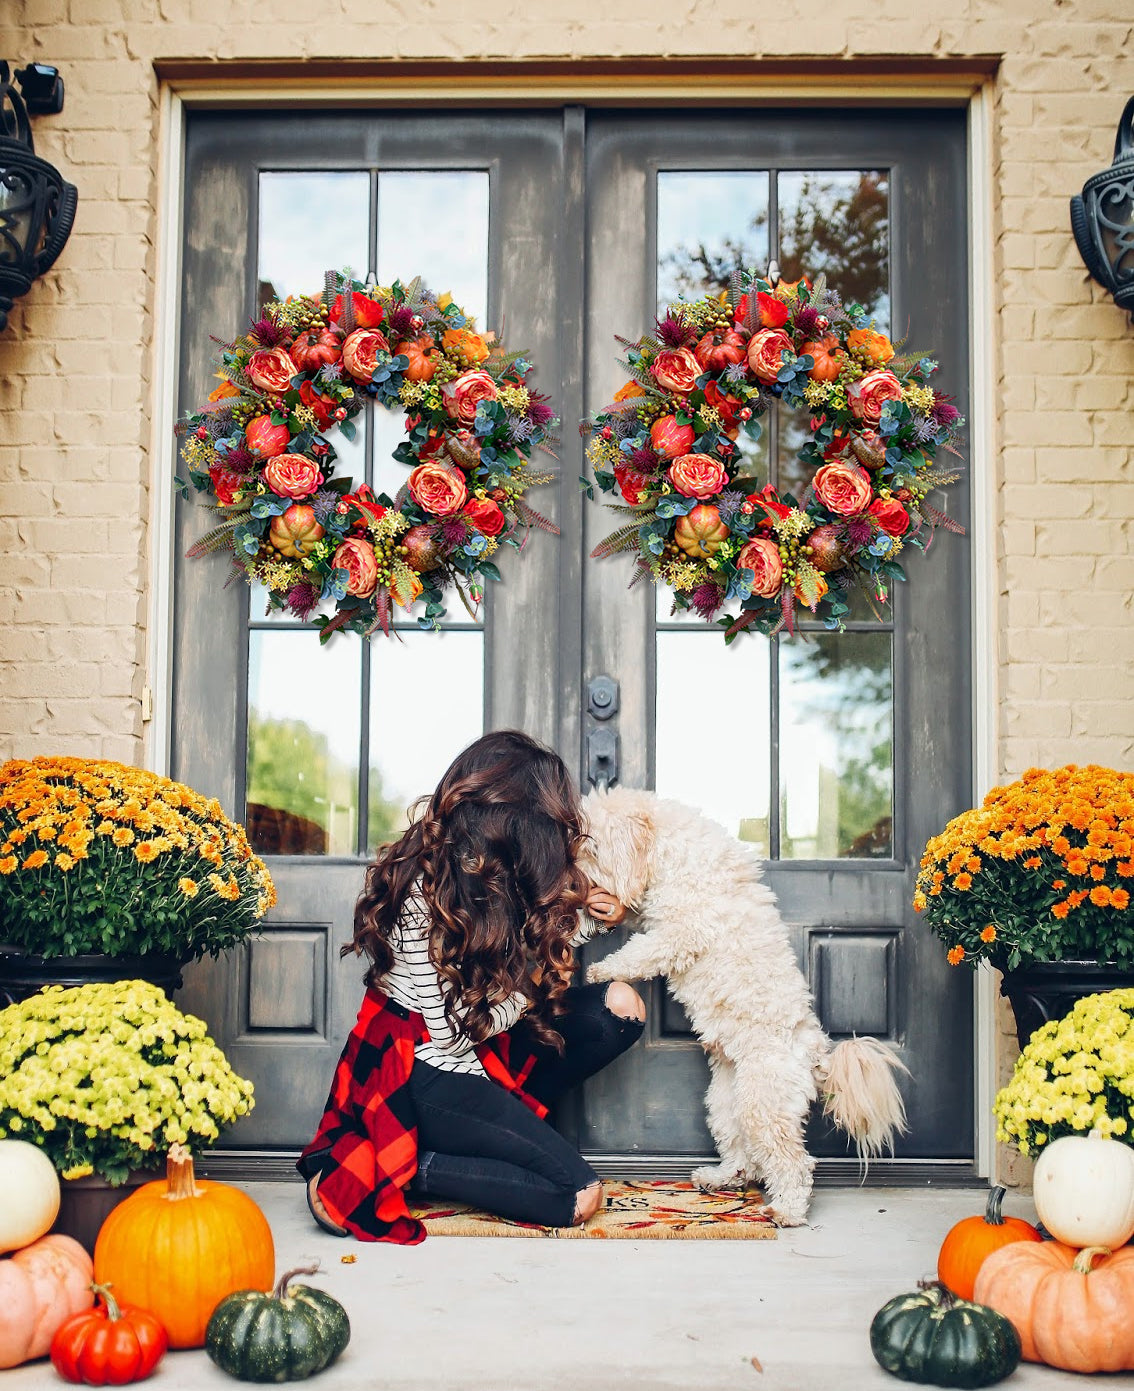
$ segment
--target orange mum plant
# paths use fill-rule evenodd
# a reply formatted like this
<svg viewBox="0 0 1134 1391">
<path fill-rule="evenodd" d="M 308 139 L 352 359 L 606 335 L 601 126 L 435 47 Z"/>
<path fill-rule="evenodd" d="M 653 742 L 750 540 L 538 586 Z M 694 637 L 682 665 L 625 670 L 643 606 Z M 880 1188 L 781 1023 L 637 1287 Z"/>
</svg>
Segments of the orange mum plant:
<svg viewBox="0 0 1134 1391">
<path fill-rule="evenodd" d="M 0 766 L 0 941 L 48 958 L 98 952 L 120 957 L 159 951 L 187 960 L 220 953 L 242 939 L 275 901 L 275 890 L 266 866 L 251 850 L 243 828 L 226 818 L 219 803 L 167 778 L 111 761 L 41 757 L 29 761 L 13 760 Z"/>
<path fill-rule="evenodd" d="M 1068 766 L 1054 770 L 1031 769 L 1016 782 L 991 790 L 982 805 L 955 818 L 924 849 L 913 905 L 948 947 L 949 963 L 975 965 L 984 959 L 1006 971 L 1031 961 L 1093 959 L 1134 967 L 1134 914 L 1130 910 L 1130 889 L 1134 874 L 1134 775 L 1096 766 Z"/>
</svg>

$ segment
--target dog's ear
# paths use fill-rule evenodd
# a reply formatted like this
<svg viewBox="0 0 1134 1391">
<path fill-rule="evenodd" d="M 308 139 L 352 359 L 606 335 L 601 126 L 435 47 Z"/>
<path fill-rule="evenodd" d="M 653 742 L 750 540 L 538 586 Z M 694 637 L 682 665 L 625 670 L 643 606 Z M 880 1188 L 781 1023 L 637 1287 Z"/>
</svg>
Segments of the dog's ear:
<svg viewBox="0 0 1134 1391">
<path fill-rule="evenodd" d="M 630 908 L 636 909 L 640 906 L 649 882 L 649 860 L 655 837 L 654 821 L 648 807 L 640 805 L 632 809 L 607 810 L 601 833 L 601 846 L 598 857 L 602 868 L 611 880 L 605 886 Z"/>
</svg>

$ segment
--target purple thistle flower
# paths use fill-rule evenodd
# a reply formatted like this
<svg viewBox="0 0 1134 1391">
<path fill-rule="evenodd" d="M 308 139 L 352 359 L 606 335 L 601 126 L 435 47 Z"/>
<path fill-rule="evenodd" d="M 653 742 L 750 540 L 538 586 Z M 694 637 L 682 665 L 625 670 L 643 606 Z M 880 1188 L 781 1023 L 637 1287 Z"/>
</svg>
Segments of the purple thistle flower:
<svg viewBox="0 0 1134 1391">
<path fill-rule="evenodd" d="M 320 489 L 312 495 L 312 506 L 317 521 L 324 525 L 335 512 L 337 505 L 340 500 L 340 494 L 331 489 Z"/>
<path fill-rule="evenodd" d="M 809 304 L 802 307 L 796 316 L 795 327 L 797 332 L 808 337 L 814 334 L 819 328 L 820 313 L 814 306 Z"/>
<path fill-rule="evenodd" d="M 412 328 L 412 323 L 414 316 L 414 310 L 408 305 L 397 305 L 390 309 L 387 318 L 388 336 L 392 338 L 405 336 Z"/>
<path fill-rule="evenodd" d="M 262 348 L 272 348 L 280 345 L 288 337 L 287 330 L 265 315 L 258 320 L 252 321 L 248 336 Z"/>
<path fill-rule="evenodd" d="M 306 580 L 300 580 L 292 586 L 285 597 L 286 606 L 293 614 L 303 621 L 307 620 L 318 604 L 320 596 L 320 591 L 314 584 Z"/>
<path fill-rule="evenodd" d="M 688 323 L 683 312 L 678 310 L 677 314 L 668 311 L 665 316 L 656 320 L 657 339 L 664 345 L 671 348 L 680 348 L 690 341 L 692 336 Z"/>
<path fill-rule="evenodd" d="M 949 429 L 960 419 L 960 413 L 951 403 L 948 397 L 941 395 L 935 395 L 935 401 L 929 415 L 944 429 Z"/>
<path fill-rule="evenodd" d="M 919 417 L 913 427 L 914 441 L 919 444 L 924 444 L 936 441 L 941 427 L 930 417 Z"/>
<path fill-rule="evenodd" d="M 656 470 L 660 462 L 656 453 L 650 447 L 631 450 L 627 456 L 627 466 L 642 474 L 651 474 Z"/>
<path fill-rule="evenodd" d="M 527 416 L 511 417 L 508 424 L 508 433 L 513 442 L 520 443 L 531 439 L 537 427 Z"/>
<path fill-rule="evenodd" d="M 856 549 L 868 544 L 873 540 L 874 530 L 872 523 L 862 516 L 850 518 L 843 526 L 843 534 L 847 546 Z"/>
<path fill-rule="evenodd" d="M 745 499 L 745 494 L 739 490 L 727 489 L 718 496 L 716 502 L 722 521 L 729 522 L 738 511 Z"/>
<path fill-rule="evenodd" d="M 446 550 L 451 550 L 465 542 L 468 535 L 468 526 L 462 521 L 455 518 L 449 518 L 442 522 L 440 529 L 440 538 Z"/>
<path fill-rule="evenodd" d="M 246 447 L 239 445 L 229 451 L 225 457 L 225 466 L 233 472 L 240 474 L 247 474 L 257 470 L 259 462 L 255 455 Z"/>
<path fill-rule="evenodd" d="M 721 589 L 713 583 L 706 581 L 696 586 L 690 597 L 691 606 L 702 618 L 709 619 L 720 609 L 723 601 L 723 594 Z"/>
<path fill-rule="evenodd" d="M 546 398 L 533 395 L 529 401 L 526 412 L 527 418 L 537 430 L 545 428 L 555 419 L 554 412 L 546 403 Z"/>
</svg>

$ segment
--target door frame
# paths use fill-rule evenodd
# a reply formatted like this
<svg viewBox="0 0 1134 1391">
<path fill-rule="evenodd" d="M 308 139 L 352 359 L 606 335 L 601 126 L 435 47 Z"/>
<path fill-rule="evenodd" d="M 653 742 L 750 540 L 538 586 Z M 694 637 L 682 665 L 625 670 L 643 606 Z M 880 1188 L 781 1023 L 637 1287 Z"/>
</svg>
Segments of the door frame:
<svg viewBox="0 0 1134 1391">
<path fill-rule="evenodd" d="M 899 71 L 877 64 L 808 67 L 782 64 L 780 73 L 750 67 L 747 76 L 708 62 L 698 70 L 675 65 L 635 86 L 634 74 L 651 65 L 642 60 L 614 78 L 589 72 L 586 64 L 438 64 L 427 104 L 441 106 L 508 101 L 528 105 L 619 105 L 639 92 L 662 106 L 692 100 L 698 105 L 955 106 L 967 109 L 969 210 L 970 458 L 992 465 L 997 456 L 996 361 L 998 334 L 994 253 L 995 220 L 993 184 L 994 84 L 992 72 L 975 64 Z M 144 767 L 165 776 L 170 768 L 173 674 L 172 658 L 175 436 L 186 110 L 204 108 L 388 106 L 422 105 L 421 76 L 336 82 L 296 66 L 292 77 L 197 76 L 190 65 L 164 73 L 159 63 L 159 118 L 156 151 L 156 263 L 152 302 L 151 379 L 155 386 L 150 438 L 150 508 L 148 534 L 147 656 L 141 693 Z M 998 502 L 995 469 L 988 466 L 971 479 L 972 712 L 972 784 L 977 798 L 993 786 L 999 775 L 999 637 L 996 614 Z M 980 971 L 974 977 L 974 1061 L 975 1173 L 988 1178 L 995 1170 L 995 1131 L 991 1108 L 997 1085 L 997 1000 L 992 972 Z"/>
</svg>

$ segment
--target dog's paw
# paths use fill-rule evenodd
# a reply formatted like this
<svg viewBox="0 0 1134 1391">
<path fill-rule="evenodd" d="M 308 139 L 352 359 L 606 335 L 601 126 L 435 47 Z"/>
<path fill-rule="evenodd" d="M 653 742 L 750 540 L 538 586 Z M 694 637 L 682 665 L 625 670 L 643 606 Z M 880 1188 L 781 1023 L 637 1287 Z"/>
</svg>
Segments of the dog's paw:
<svg viewBox="0 0 1134 1391">
<path fill-rule="evenodd" d="M 605 963 L 601 961 L 592 963 L 587 967 L 585 978 L 587 982 L 591 984 L 604 982 L 613 980 L 615 977 L 604 969 Z"/>
<path fill-rule="evenodd" d="M 767 1218 L 778 1228 L 797 1227 L 807 1225 L 806 1215 L 792 1212 L 766 1204 L 760 1208 L 761 1214 Z"/>
<path fill-rule="evenodd" d="M 703 1166 L 694 1170 L 691 1175 L 691 1180 L 695 1187 L 709 1193 L 725 1189 L 729 1190 L 744 1189 L 747 1185 L 747 1179 L 743 1172 L 739 1172 L 726 1166 Z"/>
</svg>

